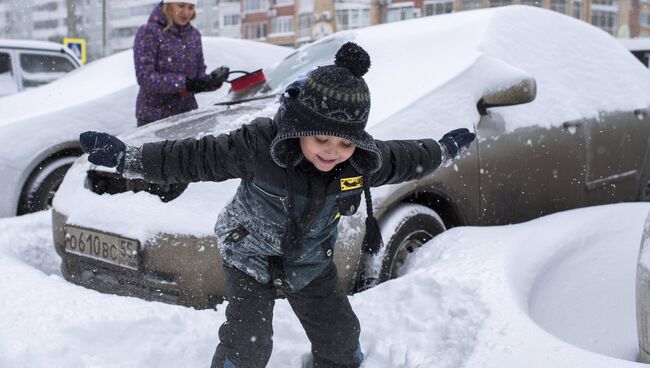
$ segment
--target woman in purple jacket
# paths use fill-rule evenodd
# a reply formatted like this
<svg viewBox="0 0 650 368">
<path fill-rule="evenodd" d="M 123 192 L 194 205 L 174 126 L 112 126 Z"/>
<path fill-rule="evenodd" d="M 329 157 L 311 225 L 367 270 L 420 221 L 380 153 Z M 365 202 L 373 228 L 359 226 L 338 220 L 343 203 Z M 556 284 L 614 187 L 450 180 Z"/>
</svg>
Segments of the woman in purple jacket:
<svg viewBox="0 0 650 368">
<path fill-rule="evenodd" d="M 134 58 L 137 81 L 140 87 L 136 105 L 136 117 L 139 126 L 174 115 L 198 108 L 194 94 L 218 89 L 227 78 L 229 69 L 223 66 L 207 74 L 202 50 L 201 35 L 190 23 L 196 16 L 195 8 L 197 0 L 172 1 L 163 0 L 152 12 L 147 23 L 138 29 L 134 44 Z"/>
</svg>

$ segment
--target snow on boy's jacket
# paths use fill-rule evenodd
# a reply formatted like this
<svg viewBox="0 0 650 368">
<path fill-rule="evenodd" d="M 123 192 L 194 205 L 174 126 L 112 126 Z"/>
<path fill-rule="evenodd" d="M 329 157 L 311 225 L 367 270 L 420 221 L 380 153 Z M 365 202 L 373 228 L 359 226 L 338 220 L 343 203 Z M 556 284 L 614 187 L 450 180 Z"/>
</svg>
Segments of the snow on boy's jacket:
<svg viewBox="0 0 650 368">
<path fill-rule="evenodd" d="M 287 179 L 286 170 L 272 159 L 270 146 L 278 131 L 277 122 L 267 118 L 259 118 L 228 134 L 204 137 L 198 140 L 191 138 L 180 141 L 150 143 L 143 145 L 141 153 L 144 179 L 149 182 L 164 183 L 208 181 L 221 181 L 233 178 L 241 178 L 242 182 L 232 200 L 220 213 L 215 230 L 219 240 L 220 251 L 225 261 L 253 277 L 260 283 L 270 282 L 268 256 L 282 256 L 281 243 L 284 222 L 287 217 L 286 198 Z M 303 158 L 296 166 L 293 187 L 295 191 L 295 211 L 304 219 L 305 232 L 301 248 L 296 259 L 284 260 L 287 288 L 298 291 L 321 273 L 331 261 L 337 236 L 337 227 L 340 217 L 354 214 L 359 207 L 364 186 L 371 187 L 418 179 L 434 171 L 441 163 L 440 145 L 433 139 L 420 140 L 376 141 L 382 160 L 380 169 L 366 178 L 347 161 L 328 172 L 321 172 Z"/>
<path fill-rule="evenodd" d="M 200 33 L 190 24 L 182 26 L 175 25 L 165 32 L 164 28 L 168 25 L 168 21 L 163 12 L 161 2 L 152 12 L 147 23 L 138 30 L 134 45 L 134 58 L 137 81 L 140 87 L 136 105 L 136 117 L 138 121 L 151 122 L 198 108 L 193 94 L 187 92 L 185 82 L 188 77 L 208 80 L 204 60 Z"/>
</svg>

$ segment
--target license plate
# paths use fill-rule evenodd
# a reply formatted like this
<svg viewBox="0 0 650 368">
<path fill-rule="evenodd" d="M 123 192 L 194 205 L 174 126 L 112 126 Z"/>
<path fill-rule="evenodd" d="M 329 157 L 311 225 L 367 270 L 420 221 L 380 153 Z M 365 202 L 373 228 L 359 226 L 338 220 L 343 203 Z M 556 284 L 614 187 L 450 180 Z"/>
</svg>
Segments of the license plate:
<svg viewBox="0 0 650 368">
<path fill-rule="evenodd" d="M 139 262 L 138 252 L 140 244 L 138 240 L 130 239 L 110 234 L 73 226 L 65 225 L 65 250 L 68 252 L 130 269 L 138 270 Z"/>
</svg>

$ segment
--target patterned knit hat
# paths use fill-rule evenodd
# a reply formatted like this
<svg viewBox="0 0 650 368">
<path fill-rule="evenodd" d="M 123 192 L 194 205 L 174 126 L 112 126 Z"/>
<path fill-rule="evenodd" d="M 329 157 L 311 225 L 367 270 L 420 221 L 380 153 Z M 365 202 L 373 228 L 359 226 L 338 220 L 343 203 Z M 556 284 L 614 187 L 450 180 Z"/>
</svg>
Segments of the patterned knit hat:
<svg viewBox="0 0 650 368">
<path fill-rule="evenodd" d="M 302 159 L 302 155 L 296 142 L 296 138 L 318 135 L 329 135 L 349 140 L 358 147 L 349 161 L 357 171 L 367 175 L 378 170 L 381 165 L 380 152 L 372 136 L 365 131 L 370 109 L 370 92 L 363 78 L 370 66 L 370 59 L 366 51 L 355 43 L 347 42 L 336 53 L 334 65 L 323 66 L 309 72 L 287 87 L 281 98 L 281 104 L 276 117 L 278 124 L 278 133 L 271 145 L 271 153 L 274 160 L 278 165 L 285 167 Z"/>
</svg>

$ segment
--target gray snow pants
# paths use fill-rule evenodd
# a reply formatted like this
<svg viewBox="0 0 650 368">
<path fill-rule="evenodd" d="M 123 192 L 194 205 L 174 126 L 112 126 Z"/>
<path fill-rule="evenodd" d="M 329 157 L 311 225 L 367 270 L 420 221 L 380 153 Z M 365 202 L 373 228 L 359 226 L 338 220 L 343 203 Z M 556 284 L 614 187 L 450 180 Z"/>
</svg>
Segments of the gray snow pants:
<svg viewBox="0 0 650 368">
<path fill-rule="evenodd" d="M 360 324 L 351 307 L 347 297 L 340 287 L 335 264 L 332 262 L 323 273 L 298 292 L 285 292 L 286 297 L 302 325 L 312 346 L 313 368 L 358 368 L 363 358 L 359 344 Z M 224 264 L 229 304 L 226 309 L 226 320 L 219 329 L 220 342 L 213 357 L 211 368 L 264 368 L 271 356 L 273 331 L 272 324 L 275 290 L 272 283 L 260 284 L 253 278 L 231 266 Z"/>
</svg>

